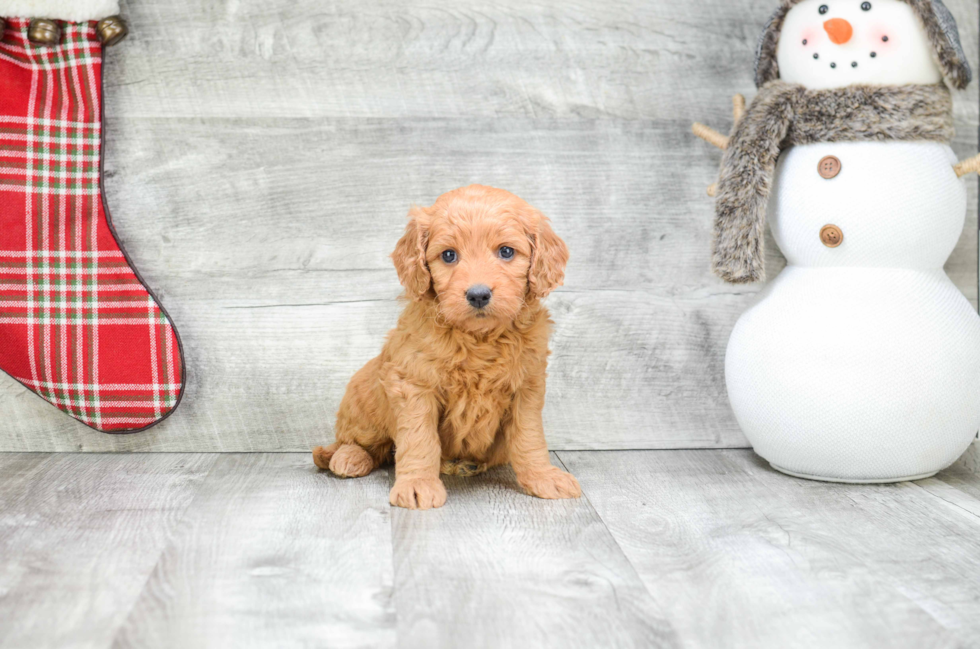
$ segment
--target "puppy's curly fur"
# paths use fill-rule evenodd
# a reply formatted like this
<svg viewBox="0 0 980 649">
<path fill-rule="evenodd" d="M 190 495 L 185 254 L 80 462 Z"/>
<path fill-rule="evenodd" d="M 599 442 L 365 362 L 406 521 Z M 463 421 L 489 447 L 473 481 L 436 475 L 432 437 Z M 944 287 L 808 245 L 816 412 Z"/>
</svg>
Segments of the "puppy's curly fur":
<svg viewBox="0 0 980 649">
<path fill-rule="evenodd" d="M 440 471 L 460 475 L 511 462 L 520 485 L 531 494 L 545 498 L 579 497 L 581 489 L 573 476 L 551 465 L 542 426 L 550 318 L 540 300 L 563 281 L 568 252 L 546 217 L 519 198 L 503 190 L 475 185 L 445 193 L 429 208 L 412 208 L 408 225 L 392 257 L 409 302 L 381 352 L 354 375 L 341 402 L 336 425 L 336 444 L 313 450 L 315 464 L 342 477 L 362 476 L 394 458 L 396 479 L 390 494 L 390 504 L 415 509 L 443 506 L 447 495 L 439 476 Z M 483 308 L 472 307 L 465 297 L 469 287 L 482 284 L 493 290 L 490 302 Z M 442 253 L 453 250 L 457 258 L 447 263 Z M 511 259 L 500 254 L 503 246 L 515 251 Z"/>
</svg>

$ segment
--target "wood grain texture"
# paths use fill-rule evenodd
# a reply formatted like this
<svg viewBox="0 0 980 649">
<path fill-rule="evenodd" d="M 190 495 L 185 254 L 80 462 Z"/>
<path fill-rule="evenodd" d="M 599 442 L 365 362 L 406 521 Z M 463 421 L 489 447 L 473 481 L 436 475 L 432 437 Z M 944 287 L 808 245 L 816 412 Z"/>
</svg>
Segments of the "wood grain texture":
<svg viewBox="0 0 980 649">
<path fill-rule="evenodd" d="M 238 454 L 221 456 L 202 491 L 187 512 L 179 534 L 165 551 L 112 646 L 117 647 L 171 646 L 176 647 L 270 647 L 275 646 L 386 647 L 394 645 L 395 619 L 391 598 L 392 574 L 387 474 L 382 471 L 358 480 L 342 480 L 316 470 L 308 454 Z"/>
<path fill-rule="evenodd" d="M 975 474 L 980 475 L 980 441 L 973 441 L 975 442 L 971 445 L 960 459 L 956 466 L 960 467 Z"/>
<path fill-rule="evenodd" d="M 308 454 L 0 454 L 0 644 L 4 647 L 407 647 L 741 647 L 790 649 L 798 647 L 969 647 L 980 637 L 980 475 L 968 456 L 933 479 L 895 485 L 839 485 L 799 480 L 775 473 L 748 450 L 559 452 L 551 459 L 579 476 L 583 499 L 547 502 L 521 493 L 511 472 L 502 468 L 474 478 L 445 478 L 449 498 L 444 508 L 421 513 L 390 508 L 386 498 L 394 473 L 382 469 L 365 478 L 341 480 L 313 469 Z"/>
<path fill-rule="evenodd" d="M 392 523 L 399 647 L 425 648 L 460 647 L 679 647 L 673 631 L 587 499 L 546 501 L 523 494 L 509 469 L 496 469 L 473 478 L 444 478 L 448 493 L 447 504 L 441 509 L 424 512 L 394 509 Z"/>
<path fill-rule="evenodd" d="M 720 154 L 688 132 L 693 118 L 727 131 L 733 93 L 751 94 L 754 41 L 774 3 L 755 0 L 556 2 L 463 0 L 295 1 L 225 0 L 218 2 L 145 0 L 123 4 L 133 35 L 108 55 L 105 84 L 107 122 L 106 183 L 117 231 L 141 272 L 173 316 L 185 345 L 190 380 L 184 402 L 172 419 L 144 434 L 115 437 L 89 431 L 0 375 L 0 450 L 199 451 L 303 450 L 331 440 L 334 414 L 349 376 L 376 353 L 397 316 L 399 288 L 389 258 L 411 202 L 429 204 L 443 191 L 475 181 L 509 188 L 550 215 L 572 250 L 566 285 L 549 299 L 556 321 L 545 428 L 553 449 L 733 447 L 747 444 L 728 407 L 722 371 L 725 345 L 734 322 L 759 289 L 727 286 L 709 274 L 712 207 L 703 190 L 716 177 Z M 973 303 L 977 297 L 976 183 L 971 181 L 968 225 L 946 270 Z M 965 158 L 977 151 L 978 84 L 956 97 L 957 153 Z M 950 0 L 971 62 L 978 65 L 978 6 L 970 0 Z M 770 237 L 769 267 L 773 272 L 784 263 Z"/>
<path fill-rule="evenodd" d="M 127 616 L 163 550 L 216 458 L 212 455 L 0 455 L 0 647 L 107 647 Z"/>
<path fill-rule="evenodd" d="M 934 495 L 980 517 L 980 443 L 975 442 L 954 465 L 943 471 L 930 479 L 918 481 L 917 484 Z"/>
<path fill-rule="evenodd" d="M 675 628 L 682 644 L 693 647 L 937 647 L 972 646 L 980 635 L 977 603 L 980 599 L 980 514 L 976 497 L 977 475 L 960 465 L 936 477 L 937 482 L 952 482 L 953 475 L 965 485 L 958 503 L 921 483 L 874 486 L 840 485 L 799 480 L 775 472 L 749 450 L 720 451 L 596 452 L 560 452 L 559 457 L 578 477 L 592 504 Z"/>
</svg>

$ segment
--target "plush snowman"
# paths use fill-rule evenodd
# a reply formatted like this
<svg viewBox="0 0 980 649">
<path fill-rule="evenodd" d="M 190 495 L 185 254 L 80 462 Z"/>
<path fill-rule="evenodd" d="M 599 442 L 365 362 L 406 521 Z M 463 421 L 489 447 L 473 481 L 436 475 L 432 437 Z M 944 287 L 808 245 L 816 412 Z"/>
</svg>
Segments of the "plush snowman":
<svg viewBox="0 0 980 649">
<path fill-rule="evenodd" d="M 735 417 L 757 452 L 779 470 L 800 477 L 849 482 L 887 482 L 927 477 L 954 462 L 980 430 L 980 318 L 942 270 L 962 231 L 968 198 L 962 175 L 977 169 L 977 159 L 958 164 L 948 143 L 953 137 L 951 87 L 964 88 L 972 77 L 953 18 L 940 0 L 784 0 L 764 31 L 757 51 L 756 82 L 761 91 L 747 110 L 736 100 L 736 124 L 730 139 L 697 124 L 694 132 L 726 149 L 718 184 L 708 192 L 717 195 L 713 268 L 720 277 L 734 283 L 762 281 L 766 220 L 788 264 L 736 324 L 726 352 L 726 382 Z"/>
</svg>

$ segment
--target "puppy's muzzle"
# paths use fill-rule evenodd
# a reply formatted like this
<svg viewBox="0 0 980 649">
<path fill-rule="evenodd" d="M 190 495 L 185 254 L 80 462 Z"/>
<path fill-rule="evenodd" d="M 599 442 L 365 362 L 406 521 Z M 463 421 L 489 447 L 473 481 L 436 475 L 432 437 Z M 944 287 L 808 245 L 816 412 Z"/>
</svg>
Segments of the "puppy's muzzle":
<svg viewBox="0 0 980 649">
<path fill-rule="evenodd" d="M 475 285 L 469 288 L 466 293 L 466 298 L 469 304 L 474 308 L 481 309 L 487 306 L 491 300 L 492 292 L 490 288 L 485 285 L 479 284 L 481 285 Z"/>
</svg>

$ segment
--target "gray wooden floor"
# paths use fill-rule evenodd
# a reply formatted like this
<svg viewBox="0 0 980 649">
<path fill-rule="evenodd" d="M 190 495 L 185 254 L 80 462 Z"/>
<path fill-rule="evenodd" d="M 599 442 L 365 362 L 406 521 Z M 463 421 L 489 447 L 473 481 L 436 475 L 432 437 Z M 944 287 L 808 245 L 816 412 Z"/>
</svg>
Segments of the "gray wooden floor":
<svg viewBox="0 0 980 649">
<path fill-rule="evenodd" d="M 315 471 L 307 454 L 0 454 L 0 647 L 545 647 L 601 647 L 956 647 L 980 645 L 980 470 L 971 454 L 934 479 L 886 486 L 850 486 L 807 482 L 781 476 L 748 450 L 558 452 L 552 460 L 577 474 L 586 495 L 581 500 L 548 502 L 522 495 L 507 469 L 468 479 L 448 479 L 449 504 L 436 512 L 412 512 L 388 507 L 389 472 L 346 481 Z"/>
</svg>

